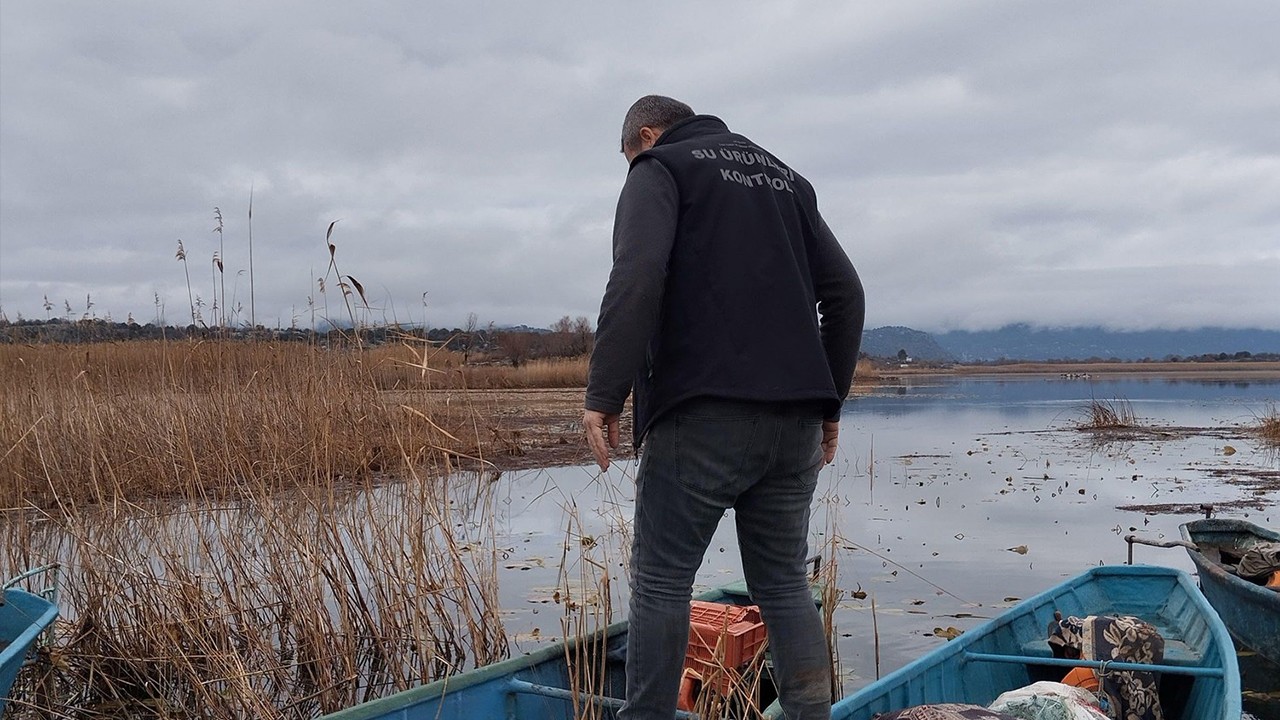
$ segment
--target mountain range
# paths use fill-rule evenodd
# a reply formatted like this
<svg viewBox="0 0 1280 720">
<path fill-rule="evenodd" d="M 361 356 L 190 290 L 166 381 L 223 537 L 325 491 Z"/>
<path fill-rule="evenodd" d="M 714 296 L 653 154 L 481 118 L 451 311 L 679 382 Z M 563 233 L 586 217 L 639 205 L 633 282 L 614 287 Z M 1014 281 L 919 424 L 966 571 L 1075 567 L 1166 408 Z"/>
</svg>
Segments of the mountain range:
<svg viewBox="0 0 1280 720">
<path fill-rule="evenodd" d="M 1156 330 L 1122 331 L 1097 327 L 1045 328 L 1016 323 L 995 330 L 973 331 L 951 331 L 935 334 L 900 326 L 879 327 L 864 332 L 862 352 L 875 357 L 896 357 L 902 349 L 913 359 L 935 362 L 988 362 L 1002 360 L 1083 360 L 1087 359 L 1150 360 L 1178 359 L 1208 355 L 1246 358 L 1261 354 L 1280 354 L 1280 330 L 1205 328 L 1186 330 Z"/>
</svg>

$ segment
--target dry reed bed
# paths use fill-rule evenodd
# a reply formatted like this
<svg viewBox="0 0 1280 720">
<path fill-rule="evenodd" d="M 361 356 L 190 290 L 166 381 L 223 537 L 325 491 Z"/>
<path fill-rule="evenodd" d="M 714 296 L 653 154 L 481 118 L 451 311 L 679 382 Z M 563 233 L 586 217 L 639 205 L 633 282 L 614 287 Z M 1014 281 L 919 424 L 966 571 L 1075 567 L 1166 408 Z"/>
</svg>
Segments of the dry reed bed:
<svg viewBox="0 0 1280 720">
<path fill-rule="evenodd" d="M 585 388 L 588 374 L 588 357 L 534 360 L 517 367 L 512 367 L 492 364 L 468 367 L 464 374 L 454 374 L 450 381 L 469 388 L 482 389 L 519 388 Z"/>
<path fill-rule="evenodd" d="M 169 504 L 116 509 L 86 508 L 71 516 L 25 515 L 5 518 L 5 572 L 49 560 L 62 563 L 60 618 L 48 662 L 35 665 L 17 697 L 34 707 L 74 709 L 78 717 L 311 717 L 506 657 L 508 645 L 497 607 L 494 535 L 484 496 L 467 497 L 433 479 L 415 477 L 401 484 L 283 492 L 263 487 L 248 492 L 235 504 Z"/>
<path fill-rule="evenodd" d="M 403 407 L 379 390 L 466 387 L 540 387 L 585 380 L 585 360 L 533 362 L 521 368 L 459 367 L 457 355 L 417 344 L 356 351 L 294 344 L 141 342 L 90 346 L 0 346 L 0 373 L 5 379 L 0 404 L 0 507 L 48 506 L 60 502 L 109 502 L 156 497 L 196 497 L 234 493 L 240 480 L 289 487 L 336 477 L 360 477 L 439 460 L 443 451 L 474 457 L 480 453 L 465 407 Z"/>
<path fill-rule="evenodd" d="M 309 717 L 505 657 L 508 648 L 496 601 L 496 551 L 485 483 L 448 475 L 467 461 L 467 445 L 443 428 L 464 425 L 466 418 L 382 402 L 370 369 L 380 366 L 427 384 L 435 373 L 420 368 L 421 357 L 289 345 L 153 343 L 86 347 L 0 347 L 0 369 L 5 379 L 0 413 L 0 530 L 3 534 L 0 573 L 7 575 L 50 562 L 62 563 L 61 616 L 42 662 L 26 670 L 15 691 L 15 716 L 50 711 L 78 717 Z M 379 484 L 382 473 L 393 473 L 404 482 Z"/>
</svg>

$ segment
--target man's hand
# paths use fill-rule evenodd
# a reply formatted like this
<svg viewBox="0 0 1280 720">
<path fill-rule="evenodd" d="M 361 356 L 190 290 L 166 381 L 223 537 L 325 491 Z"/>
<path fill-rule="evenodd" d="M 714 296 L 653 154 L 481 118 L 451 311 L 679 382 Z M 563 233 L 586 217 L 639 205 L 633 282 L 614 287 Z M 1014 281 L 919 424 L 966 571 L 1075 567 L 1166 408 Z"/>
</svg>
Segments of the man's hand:
<svg viewBox="0 0 1280 720">
<path fill-rule="evenodd" d="M 602 471 L 607 471 L 610 463 L 609 452 L 611 448 L 616 449 L 619 444 L 619 413 L 607 414 L 598 411 L 584 410 L 583 422 L 587 443 L 598 465 Z"/>
<path fill-rule="evenodd" d="M 822 425 L 823 433 L 821 444 L 823 455 L 823 465 L 831 463 L 834 459 L 838 443 L 839 429 L 839 421 L 828 421 L 824 420 Z"/>
</svg>

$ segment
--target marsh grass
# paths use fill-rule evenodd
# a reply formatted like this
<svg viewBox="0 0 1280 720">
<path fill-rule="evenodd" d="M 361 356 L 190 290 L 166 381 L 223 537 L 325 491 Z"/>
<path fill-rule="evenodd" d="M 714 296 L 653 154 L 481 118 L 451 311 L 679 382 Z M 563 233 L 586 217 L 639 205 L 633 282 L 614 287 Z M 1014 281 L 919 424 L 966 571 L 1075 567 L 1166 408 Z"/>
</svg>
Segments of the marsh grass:
<svg viewBox="0 0 1280 720">
<path fill-rule="evenodd" d="M 702 691 L 698 694 L 693 710 L 704 720 L 727 720 L 739 718 L 761 718 L 764 710 L 760 702 L 763 681 L 768 672 L 766 661 L 769 642 L 767 638 L 747 664 L 740 668 L 725 667 L 723 647 L 717 647 L 710 671 L 703 678 Z M 722 693 L 717 689 L 721 683 L 727 683 L 728 692 Z"/>
<path fill-rule="evenodd" d="M 384 398 L 372 376 L 384 364 L 409 377 L 433 377 L 419 355 L 248 343 L 132 343 L 100 346 L 0 346 L 0 370 L 6 382 L 0 405 L 0 573 L 6 576 L 49 562 L 62 563 L 60 614 L 49 645 L 14 687 L 14 716 L 308 718 L 504 658 L 509 649 L 498 606 L 492 505 L 484 475 L 449 472 L 485 469 L 478 450 L 461 441 L 467 410 Z"/>
<path fill-rule="evenodd" d="M 573 691 L 572 709 L 575 720 L 593 720 L 610 716 L 607 710 L 589 698 L 614 695 L 621 678 L 610 676 L 608 627 L 613 622 L 614 568 L 610 543 L 584 532 L 581 518 L 576 507 L 566 508 L 567 519 L 555 601 L 562 607 L 561 629 L 568 672 L 569 689 Z"/>
<path fill-rule="evenodd" d="M 462 355 L 408 337 L 397 343 L 361 350 L 294 343 L 202 342 L 136 342 L 93 345 L 0 345 L 0 374 L 7 380 L 0 408 L 0 507 L 47 506 L 62 501 L 114 502 L 165 497 L 233 496 L 239 477 L 288 487 L 332 476 L 351 478 L 398 472 L 408 465 L 453 458 L 449 469 L 482 469 L 473 408 L 435 401 L 418 391 L 453 389 L 581 387 L 586 381 L 586 358 L 533 361 L 519 368 L 486 363 L 463 365 Z"/>
<path fill-rule="evenodd" d="M 586 388 L 590 357 L 542 358 L 527 361 L 516 368 L 499 358 L 473 352 L 465 353 L 429 347 L 424 350 L 436 371 L 428 384 L 434 389 L 519 389 Z M 402 352 L 395 348 L 375 348 L 370 351 L 376 359 L 374 376 L 379 388 L 386 389 L 419 387 L 428 381 L 415 375 L 416 369 L 402 367 L 399 360 L 387 361 Z M 860 363 L 855 384 L 861 386 L 875 385 L 882 378 L 869 363 Z M 420 356 L 424 352 L 422 340 L 404 339 L 403 344 L 414 347 Z"/>
<path fill-rule="evenodd" d="M 1124 399 L 1098 400 L 1094 398 L 1082 413 L 1082 418 L 1078 425 L 1081 430 L 1110 430 L 1134 428 L 1138 424 L 1136 415 L 1130 402 Z"/>
<path fill-rule="evenodd" d="M 1274 447 L 1280 447 L 1280 410 L 1275 407 L 1271 407 L 1266 413 L 1258 417 L 1254 430 L 1259 437 L 1268 445 Z"/>
<path fill-rule="evenodd" d="M 128 502 L 159 497 L 194 498 L 235 496 L 242 487 L 305 487 L 339 478 L 357 479 L 439 461 L 439 451 L 457 443 L 441 430 L 466 424 L 451 408 L 430 409 L 431 424 L 380 396 L 370 370 L 391 358 L 310 346 L 223 342 L 189 343 L 142 342 L 91 346 L 0 346 L 0 370 L 6 385 L 0 406 L 0 507 L 17 508 Z"/>
<path fill-rule="evenodd" d="M 332 507 L 327 499 L 294 506 L 277 501 L 245 507 L 136 518 L 125 523 L 90 517 L 53 524 L 41 534 L 60 543 L 65 572 L 62 587 L 62 613 L 48 669 L 58 689 L 51 707 L 74 708 L 83 717 L 155 716 L 302 717 L 333 710 L 505 656 L 505 636 L 483 590 L 489 569 L 485 563 L 443 552 L 445 533 L 428 527 L 419 539 L 400 523 L 427 524 L 411 512 L 399 523 L 378 512 L 379 524 L 369 526 L 366 508 Z"/>
<path fill-rule="evenodd" d="M 585 388 L 588 370 L 588 357 L 535 359 L 514 367 L 498 358 L 475 352 L 452 351 L 417 337 L 405 335 L 390 344 L 365 349 L 364 355 L 370 380 L 380 390 L 511 389 Z"/>
<path fill-rule="evenodd" d="M 835 613 L 844 597 L 844 593 L 839 587 L 839 550 L 845 543 L 834 523 L 834 514 L 829 514 L 827 520 L 827 541 L 820 550 L 819 557 L 825 559 L 814 573 L 814 579 L 818 581 L 821 589 L 821 615 L 830 658 L 832 699 L 833 703 L 843 696 L 840 674 L 841 662 L 836 638 L 838 629 L 835 623 Z"/>
<path fill-rule="evenodd" d="M 588 367 L 588 358 L 580 358 L 533 360 L 515 368 L 490 365 L 469 368 L 466 372 L 466 386 L 472 388 L 569 388 L 586 386 Z"/>
</svg>

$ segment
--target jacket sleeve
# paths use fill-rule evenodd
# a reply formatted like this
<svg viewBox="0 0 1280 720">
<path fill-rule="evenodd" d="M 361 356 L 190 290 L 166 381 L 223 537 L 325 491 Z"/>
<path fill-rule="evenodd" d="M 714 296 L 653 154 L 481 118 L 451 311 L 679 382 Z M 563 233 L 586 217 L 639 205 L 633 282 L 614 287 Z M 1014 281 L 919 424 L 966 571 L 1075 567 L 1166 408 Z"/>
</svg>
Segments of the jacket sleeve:
<svg viewBox="0 0 1280 720">
<path fill-rule="evenodd" d="M 865 314 L 865 297 L 863 287 L 855 268 L 825 221 L 819 216 L 815 227 L 816 240 L 814 253 L 810 260 L 810 271 L 813 277 L 818 306 L 821 340 L 836 389 L 842 403 L 846 398 L 852 383 L 860 350 Z M 838 420 L 838 410 L 826 420 Z"/>
<path fill-rule="evenodd" d="M 602 301 L 590 366 L 585 403 L 586 409 L 612 414 L 621 412 L 637 376 L 645 367 L 648 346 L 659 325 L 668 263 L 675 236 L 678 212 L 678 194 L 674 179 L 657 159 L 643 158 L 632 167 L 619 198 L 615 219 L 613 241 L 613 266 Z"/>
</svg>

